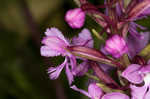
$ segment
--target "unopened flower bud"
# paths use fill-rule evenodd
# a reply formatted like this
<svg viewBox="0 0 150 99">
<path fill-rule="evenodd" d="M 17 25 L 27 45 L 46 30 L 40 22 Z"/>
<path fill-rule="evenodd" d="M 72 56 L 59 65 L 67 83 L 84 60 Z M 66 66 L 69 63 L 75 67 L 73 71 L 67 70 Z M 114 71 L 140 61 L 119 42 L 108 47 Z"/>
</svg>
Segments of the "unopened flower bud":
<svg viewBox="0 0 150 99">
<path fill-rule="evenodd" d="M 126 43 L 124 39 L 118 35 L 115 35 L 113 36 L 106 41 L 105 50 L 111 54 L 113 55 L 111 56 L 115 56 L 113 57 L 118 58 L 124 54 L 128 52 L 128 48 Z"/>
<path fill-rule="evenodd" d="M 67 23 L 68 23 L 70 27 L 75 28 L 81 28 L 84 24 L 85 19 L 85 15 L 84 10 L 83 12 L 81 8 L 74 8 L 76 9 L 72 9 L 68 11 L 67 12 L 65 16 L 65 19 Z"/>
</svg>

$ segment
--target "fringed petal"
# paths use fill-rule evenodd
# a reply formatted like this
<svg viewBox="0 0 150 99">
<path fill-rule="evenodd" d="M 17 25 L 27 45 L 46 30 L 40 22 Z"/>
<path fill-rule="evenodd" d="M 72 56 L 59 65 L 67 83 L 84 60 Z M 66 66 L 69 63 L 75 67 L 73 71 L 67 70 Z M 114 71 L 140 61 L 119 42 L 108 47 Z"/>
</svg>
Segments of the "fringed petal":
<svg viewBox="0 0 150 99">
<path fill-rule="evenodd" d="M 45 33 L 46 36 L 53 36 L 57 37 L 61 39 L 68 45 L 69 45 L 68 41 L 67 41 L 60 30 L 54 27 L 52 28 L 48 28 Z"/>
<path fill-rule="evenodd" d="M 50 79 L 57 79 L 59 76 L 62 70 L 66 64 L 67 62 L 67 58 L 65 58 L 65 61 L 60 65 L 56 67 L 50 67 L 48 70 L 48 72 Z"/>
<path fill-rule="evenodd" d="M 55 51 L 57 50 L 53 50 L 51 49 L 47 46 L 42 46 L 40 49 L 41 55 L 44 56 L 49 57 L 58 56 L 62 53 Z"/>
<path fill-rule="evenodd" d="M 89 97 L 90 99 L 91 97 L 88 92 L 85 91 L 76 87 L 74 84 L 73 86 L 71 86 L 72 89 L 81 93 L 84 94 L 84 95 Z"/>
</svg>

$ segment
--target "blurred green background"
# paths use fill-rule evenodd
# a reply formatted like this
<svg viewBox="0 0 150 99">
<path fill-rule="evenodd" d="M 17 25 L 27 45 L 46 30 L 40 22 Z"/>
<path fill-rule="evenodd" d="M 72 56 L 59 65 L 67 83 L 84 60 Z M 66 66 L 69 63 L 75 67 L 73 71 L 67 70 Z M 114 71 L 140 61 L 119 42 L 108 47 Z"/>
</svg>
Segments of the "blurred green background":
<svg viewBox="0 0 150 99">
<path fill-rule="evenodd" d="M 77 99 L 75 98 L 82 99 L 87 99 L 87 97 L 83 95 L 76 92 L 69 88 L 68 82 L 64 70 L 60 75 L 59 79 L 55 80 L 50 80 L 47 73 L 48 66 L 55 66 L 59 64 L 63 61 L 63 57 L 49 58 L 45 58 L 40 56 L 40 46 L 41 46 L 40 42 L 44 35 L 44 31 L 49 27 L 57 27 L 63 32 L 65 36 L 69 38 L 73 36 L 78 34 L 81 29 L 75 30 L 71 29 L 64 20 L 64 15 L 67 10 L 73 8 L 77 7 L 73 1 L 74 0 L 0 0 L 0 30 L 1 34 L 0 39 L 0 99 Z M 93 20 L 86 16 L 87 19 L 85 23 L 84 27 L 91 29 L 94 28 L 99 31 L 101 29 Z M 75 78 L 75 84 L 79 86 L 84 89 L 87 89 L 87 77 Z M 102 3 L 103 0 L 88 0 L 96 4 Z M 145 21 L 144 24 L 148 26 L 148 21 Z"/>
</svg>

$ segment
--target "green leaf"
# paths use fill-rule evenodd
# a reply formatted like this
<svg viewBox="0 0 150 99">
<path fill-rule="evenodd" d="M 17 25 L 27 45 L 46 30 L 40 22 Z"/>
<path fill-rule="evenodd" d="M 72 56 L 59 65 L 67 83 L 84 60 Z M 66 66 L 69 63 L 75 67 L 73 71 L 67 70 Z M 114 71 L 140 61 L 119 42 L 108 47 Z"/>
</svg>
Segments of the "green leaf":
<svg viewBox="0 0 150 99">
<path fill-rule="evenodd" d="M 141 56 L 145 59 L 147 60 L 150 59 L 150 44 L 149 44 L 138 54 Z"/>
</svg>

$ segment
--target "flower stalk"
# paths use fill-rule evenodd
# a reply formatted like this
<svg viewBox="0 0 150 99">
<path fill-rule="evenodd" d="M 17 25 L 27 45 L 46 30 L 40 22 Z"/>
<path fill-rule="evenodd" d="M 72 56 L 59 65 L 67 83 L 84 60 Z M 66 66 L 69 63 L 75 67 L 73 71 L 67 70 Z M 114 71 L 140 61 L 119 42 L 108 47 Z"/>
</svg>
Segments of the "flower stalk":
<svg viewBox="0 0 150 99">
<path fill-rule="evenodd" d="M 124 67 L 118 62 L 112 60 L 108 58 L 101 52 L 94 49 L 80 46 L 72 46 L 68 48 L 70 52 L 71 53 L 76 56 L 77 56 L 91 60 L 106 64 L 111 65 L 109 66 L 117 67 L 119 69 L 124 69 Z"/>
</svg>

